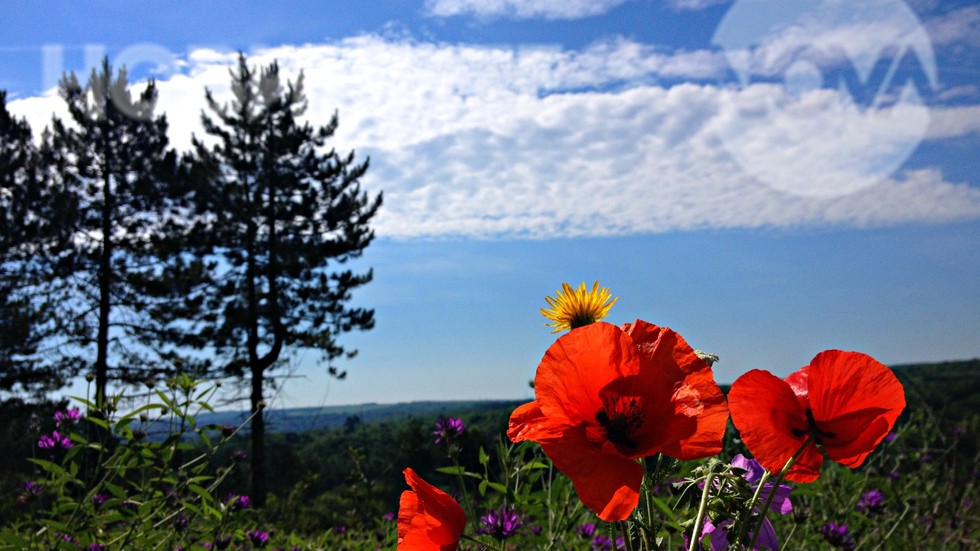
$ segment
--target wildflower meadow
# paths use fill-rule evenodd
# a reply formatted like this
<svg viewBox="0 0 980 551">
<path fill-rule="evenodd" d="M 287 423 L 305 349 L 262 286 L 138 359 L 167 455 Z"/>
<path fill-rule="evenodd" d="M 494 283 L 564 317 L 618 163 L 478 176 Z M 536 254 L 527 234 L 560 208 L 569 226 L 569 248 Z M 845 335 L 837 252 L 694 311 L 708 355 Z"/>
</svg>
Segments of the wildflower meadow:
<svg viewBox="0 0 980 551">
<path fill-rule="evenodd" d="M 418 439 L 428 451 L 399 459 L 403 464 L 374 465 L 366 455 L 385 453 L 346 445 L 352 464 L 345 500 L 307 496 L 300 484 L 258 509 L 238 482 L 250 459 L 235 446 L 247 426 L 199 424 L 217 390 L 217 383 L 177 376 L 136 399 L 119 396 L 98 404 L 82 396 L 29 423 L 30 457 L 20 458 L 17 473 L 27 473 L 4 498 L 0 548 L 50 550 L 454 550 L 510 550 L 935 549 L 979 549 L 980 536 L 975 489 L 978 461 L 977 412 L 969 407 L 936 409 L 934 397 L 903 383 L 893 370 L 862 351 L 816 350 L 810 363 L 782 379 L 765 370 L 748 370 L 725 389 L 716 382 L 711 366 L 722 358 L 696 348 L 660 321 L 606 322 L 617 299 L 597 282 L 592 287 L 563 285 L 541 310 L 557 337 L 541 358 L 533 380 L 534 397 L 496 421 L 461 415 L 437 417 L 401 440 Z M 374 500 L 376 482 L 389 475 L 398 479 L 397 499 Z M 347 430 L 348 443 L 359 430 L 382 431 L 370 426 Z M 333 518 L 357 519 L 340 525 Z"/>
</svg>

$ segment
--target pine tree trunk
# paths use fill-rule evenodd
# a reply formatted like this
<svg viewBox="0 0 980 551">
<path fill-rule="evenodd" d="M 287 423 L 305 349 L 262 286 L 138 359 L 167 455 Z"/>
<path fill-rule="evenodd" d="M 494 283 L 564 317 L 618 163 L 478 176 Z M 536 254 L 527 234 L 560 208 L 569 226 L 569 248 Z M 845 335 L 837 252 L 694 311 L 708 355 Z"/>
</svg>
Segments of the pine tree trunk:
<svg viewBox="0 0 980 551">
<path fill-rule="evenodd" d="M 95 367 L 95 380 L 96 384 L 95 401 L 100 410 L 105 407 L 107 399 L 106 390 L 108 379 L 108 357 L 109 329 L 111 302 L 111 259 L 113 251 L 111 238 L 113 201 L 111 182 L 111 162 L 108 151 L 103 151 L 105 156 L 103 190 L 103 202 L 101 215 L 102 229 L 102 246 L 99 271 L 99 315 L 97 335 L 97 357 Z"/>
<path fill-rule="evenodd" d="M 264 508 L 266 501 L 266 482 L 265 433 L 264 410 L 262 402 L 263 394 L 263 372 L 261 368 L 257 369 L 253 367 L 251 393 L 251 410 L 254 415 L 252 419 L 251 444 L 252 451 L 251 464 L 252 469 L 251 486 L 251 498 L 255 507 Z"/>
</svg>

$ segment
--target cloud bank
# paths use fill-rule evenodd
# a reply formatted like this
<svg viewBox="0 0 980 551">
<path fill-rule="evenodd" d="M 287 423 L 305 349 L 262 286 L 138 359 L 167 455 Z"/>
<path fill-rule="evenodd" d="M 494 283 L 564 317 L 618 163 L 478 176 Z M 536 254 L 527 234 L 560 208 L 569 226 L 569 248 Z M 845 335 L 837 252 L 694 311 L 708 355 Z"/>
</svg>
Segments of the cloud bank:
<svg viewBox="0 0 980 551">
<path fill-rule="evenodd" d="M 441 17 L 464 15 L 474 15 L 478 17 L 502 17 L 518 19 L 528 19 L 539 18 L 548 20 L 577 19 L 598 15 L 631 0 L 427 0 L 425 6 L 430 15 Z"/>
<path fill-rule="evenodd" d="M 397 239 L 468 238 L 542 238 L 636 234 L 712 228 L 793 227 L 815 225 L 866 227 L 915 222 L 946 222 L 980 217 L 980 190 L 965 183 L 947 181 L 939 169 L 899 171 L 851 193 L 822 197 L 788 193 L 765 184 L 758 174 L 782 174 L 814 189 L 868 175 L 861 163 L 839 164 L 833 174 L 811 161 L 849 150 L 872 156 L 876 145 L 846 132 L 827 135 L 822 151 L 786 151 L 778 148 L 787 139 L 786 128 L 746 133 L 740 145 L 750 151 L 781 151 L 755 166 L 748 166 L 730 146 L 741 134 L 733 113 L 784 93 L 763 83 L 738 90 L 716 84 L 727 65 L 712 51 L 667 53 L 629 40 L 612 40 L 577 51 L 543 47 L 511 48 L 395 41 L 368 34 L 332 44 L 279 47 L 251 54 L 250 65 L 266 64 L 276 59 L 287 76 L 305 73 L 311 123 L 323 123 L 338 109 L 341 123 L 332 145 L 372 158 L 365 187 L 385 192 L 385 204 L 376 221 L 378 234 Z M 204 86 L 228 100 L 228 71 L 236 56 L 198 49 L 185 57 L 185 71 L 158 81 L 161 109 L 167 112 L 174 147 L 188 149 L 191 133 L 199 135 Z M 933 107 L 930 139 L 976 134 L 978 125 L 963 123 L 961 115 L 977 107 Z M 11 102 L 11 109 L 27 117 L 37 131 L 45 125 L 61 100 L 53 95 Z M 896 116 L 883 132 L 917 131 Z"/>
</svg>

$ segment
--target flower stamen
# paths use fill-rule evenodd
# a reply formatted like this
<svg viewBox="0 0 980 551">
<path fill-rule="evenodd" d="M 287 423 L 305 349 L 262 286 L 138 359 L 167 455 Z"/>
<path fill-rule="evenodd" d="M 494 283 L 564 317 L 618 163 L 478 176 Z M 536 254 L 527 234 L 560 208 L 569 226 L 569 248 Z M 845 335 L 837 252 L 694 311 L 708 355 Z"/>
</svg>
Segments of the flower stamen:
<svg viewBox="0 0 980 551">
<path fill-rule="evenodd" d="M 636 398 L 632 398 L 627 402 L 625 398 L 619 398 L 615 400 L 603 400 L 603 408 L 597 412 L 595 418 L 602 428 L 605 438 L 614 444 L 625 446 L 634 450 L 639 444 L 629 436 L 643 425 L 643 413 Z"/>
</svg>

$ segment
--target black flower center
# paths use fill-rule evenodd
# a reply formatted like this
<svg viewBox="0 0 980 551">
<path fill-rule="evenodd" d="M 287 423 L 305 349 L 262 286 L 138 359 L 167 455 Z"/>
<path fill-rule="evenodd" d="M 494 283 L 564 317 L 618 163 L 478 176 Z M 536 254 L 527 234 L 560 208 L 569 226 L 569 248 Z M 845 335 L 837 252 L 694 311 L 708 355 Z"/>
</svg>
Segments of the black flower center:
<svg viewBox="0 0 980 551">
<path fill-rule="evenodd" d="M 636 398 L 629 399 L 620 397 L 615 399 L 603 399 L 603 406 L 596 414 L 595 418 L 602 428 L 605 436 L 612 443 L 632 449 L 636 448 L 638 444 L 635 440 L 631 438 L 631 434 L 640 428 L 643 423 L 643 413 Z"/>
<path fill-rule="evenodd" d="M 836 435 L 834 432 L 822 431 L 817 425 L 811 409 L 807 408 L 805 412 L 807 419 L 807 427 L 803 429 L 796 428 L 791 429 L 792 434 L 797 437 L 801 437 L 810 434 L 816 443 L 822 443 L 822 439 L 833 439 Z"/>
</svg>

